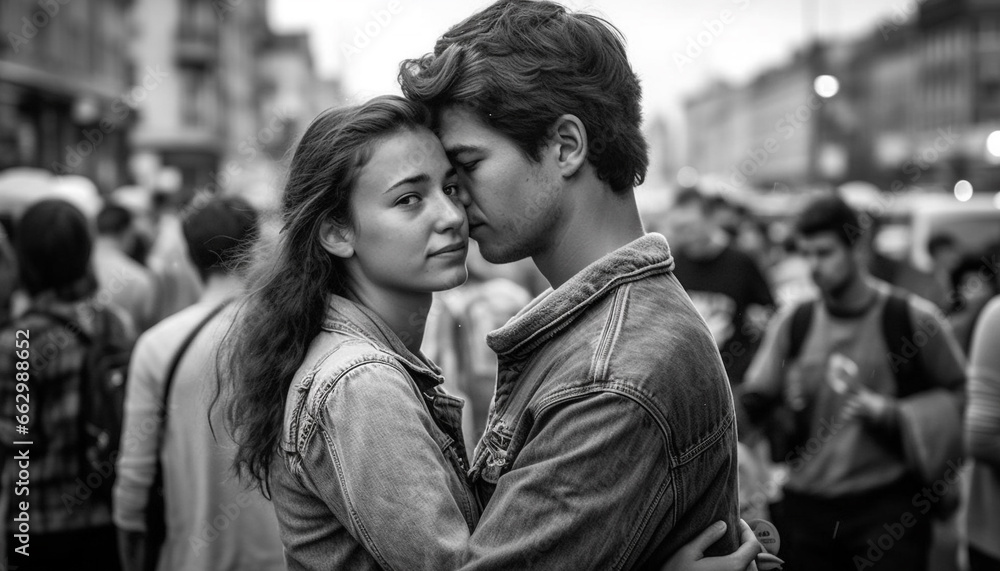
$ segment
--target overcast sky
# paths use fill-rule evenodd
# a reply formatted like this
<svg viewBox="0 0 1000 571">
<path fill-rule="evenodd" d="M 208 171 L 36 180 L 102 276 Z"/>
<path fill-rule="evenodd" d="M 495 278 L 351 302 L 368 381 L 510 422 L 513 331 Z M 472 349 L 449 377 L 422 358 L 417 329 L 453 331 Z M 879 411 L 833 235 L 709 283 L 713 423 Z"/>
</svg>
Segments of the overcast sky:
<svg viewBox="0 0 1000 571">
<path fill-rule="evenodd" d="M 658 0 L 568 0 L 563 4 L 603 16 L 619 27 L 626 37 L 631 61 L 643 81 L 646 115 L 663 114 L 676 117 L 682 98 L 716 75 L 735 81 L 747 80 L 756 73 L 789 57 L 793 50 L 811 36 L 851 36 L 874 28 L 881 17 L 914 10 L 919 0 Z M 278 31 L 310 30 L 316 64 L 321 74 L 342 76 L 348 95 L 360 101 L 377 94 L 400 92 L 395 80 L 400 60 L 430 52 L 437 37 L 453 25 L 476 10 L 489 4 L 491 0 L 334 0 L 270 0 L 271 25 Z M 701 53 L 687 61 L 689 44 L 700 41 Z"/>
</svg>

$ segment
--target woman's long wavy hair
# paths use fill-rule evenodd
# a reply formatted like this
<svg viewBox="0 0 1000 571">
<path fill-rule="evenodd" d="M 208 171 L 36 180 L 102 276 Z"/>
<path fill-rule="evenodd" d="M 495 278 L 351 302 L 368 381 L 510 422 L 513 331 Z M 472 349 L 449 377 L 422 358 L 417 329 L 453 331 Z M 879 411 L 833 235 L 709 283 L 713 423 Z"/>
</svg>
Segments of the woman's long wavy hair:
<svg viewBox="0 0 1000 571">
<path fill-rule="evenodd" d="M 226 426 L 237 446 L 233 469 L 247 485 L 256 485 L 266 497 L 270 497 L 269 476 L 281 432 L 286 398 L 293 376 L 302 364 L 312 339 L 320 332 L 330 293 L 344 294 L 347 281 L 340 260 L 323 249 L 318 238 L 322 222 L 330 219 L 348 228 L 352 222 L 350 203 L 352 189 L 362 167 L 368 162 L 378 142 L 400 131 L 430 125 L 430 114 L 424 106 L 395 96 L 381 96 L 355 107 L 328 110 L 312 121 L 299 142 L 292 157 L 280 209 L 282 227 L 275 244 L 260 244 L 251 255 L 247 293 L 239 303 L 234 321 L 223 342 L 217 363 L 218 385 L 213 406 L 223 399 Z"/>
</svg>

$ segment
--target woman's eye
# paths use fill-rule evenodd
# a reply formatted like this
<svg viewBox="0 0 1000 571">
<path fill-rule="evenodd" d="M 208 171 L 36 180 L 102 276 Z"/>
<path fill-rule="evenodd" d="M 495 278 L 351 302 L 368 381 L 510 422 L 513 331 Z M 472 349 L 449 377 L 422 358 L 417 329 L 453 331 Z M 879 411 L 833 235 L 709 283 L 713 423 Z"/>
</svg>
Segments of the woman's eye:
<svg viewBox="0 0 1000 571">
<path fill-rule="evenodd" d="M 399 198 L 395 203 L 396 206 L 409 206 L 417 203 L 420 199 L 419 195 L 413 194 L 409 194 Z"/>
<path fill-rule="evenodd" d="M 456 196 L 459 192 L 459 188 L 457 184 L 450 184 L 444 187 L 444 191 L 447 196 Z"/>
<path fill-rule="evenodd" d="M 477 160 L 466 163 L 463 163 L 459 165 L 463 170 L 467 172 L 471 172 L 478 165 L 479 161 Z"/>
</svg>

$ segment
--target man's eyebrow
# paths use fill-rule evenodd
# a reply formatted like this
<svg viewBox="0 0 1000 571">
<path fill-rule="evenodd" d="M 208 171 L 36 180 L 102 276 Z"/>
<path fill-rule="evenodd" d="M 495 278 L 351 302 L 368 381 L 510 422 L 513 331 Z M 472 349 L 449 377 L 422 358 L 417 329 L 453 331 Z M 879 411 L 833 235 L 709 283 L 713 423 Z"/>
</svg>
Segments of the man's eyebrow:
<svg viewBox="0 0 1000 571">
<path fill-rule="evenodd" d="M 400 186 L 407 184 L 411 184 L 427 182 L 431 179 L 427 174 L 420 174 L 405 178 L 395 183 L 388 188 L 384 193 L 387 193 Z"/>
<path fill-rule="evenodd" d="M 472 145 L 462 144 L 449 147 L 446 150 L 446 154 L 450 159 L 460 154 L 465 153 L 479 152 L 483 150 L 483 148 L 478 146 Z"/>
</svg>

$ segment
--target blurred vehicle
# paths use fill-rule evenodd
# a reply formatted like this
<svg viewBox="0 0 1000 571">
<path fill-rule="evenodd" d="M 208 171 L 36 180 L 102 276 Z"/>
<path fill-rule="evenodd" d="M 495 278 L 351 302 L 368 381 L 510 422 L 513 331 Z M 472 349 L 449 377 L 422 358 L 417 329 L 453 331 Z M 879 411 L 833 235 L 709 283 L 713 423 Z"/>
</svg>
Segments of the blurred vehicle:
<svg viewBox="0 0 1000 571">
<path fill-rule="evenodd" d="M 908 257 L 915 266 L 928 272 L 933 267 L 927 245 L 932 236 L 946 234 L 953 236 L 962 251 L 972 254 L 982 254 L 1000 245 L 1000 211 L 994 203 L 992 196 L 975 196 L 967 202 L 960 202 L 951 195 L 926 195 L 915 197 L 907 215 L 909 231 Z"/>
</svg>

